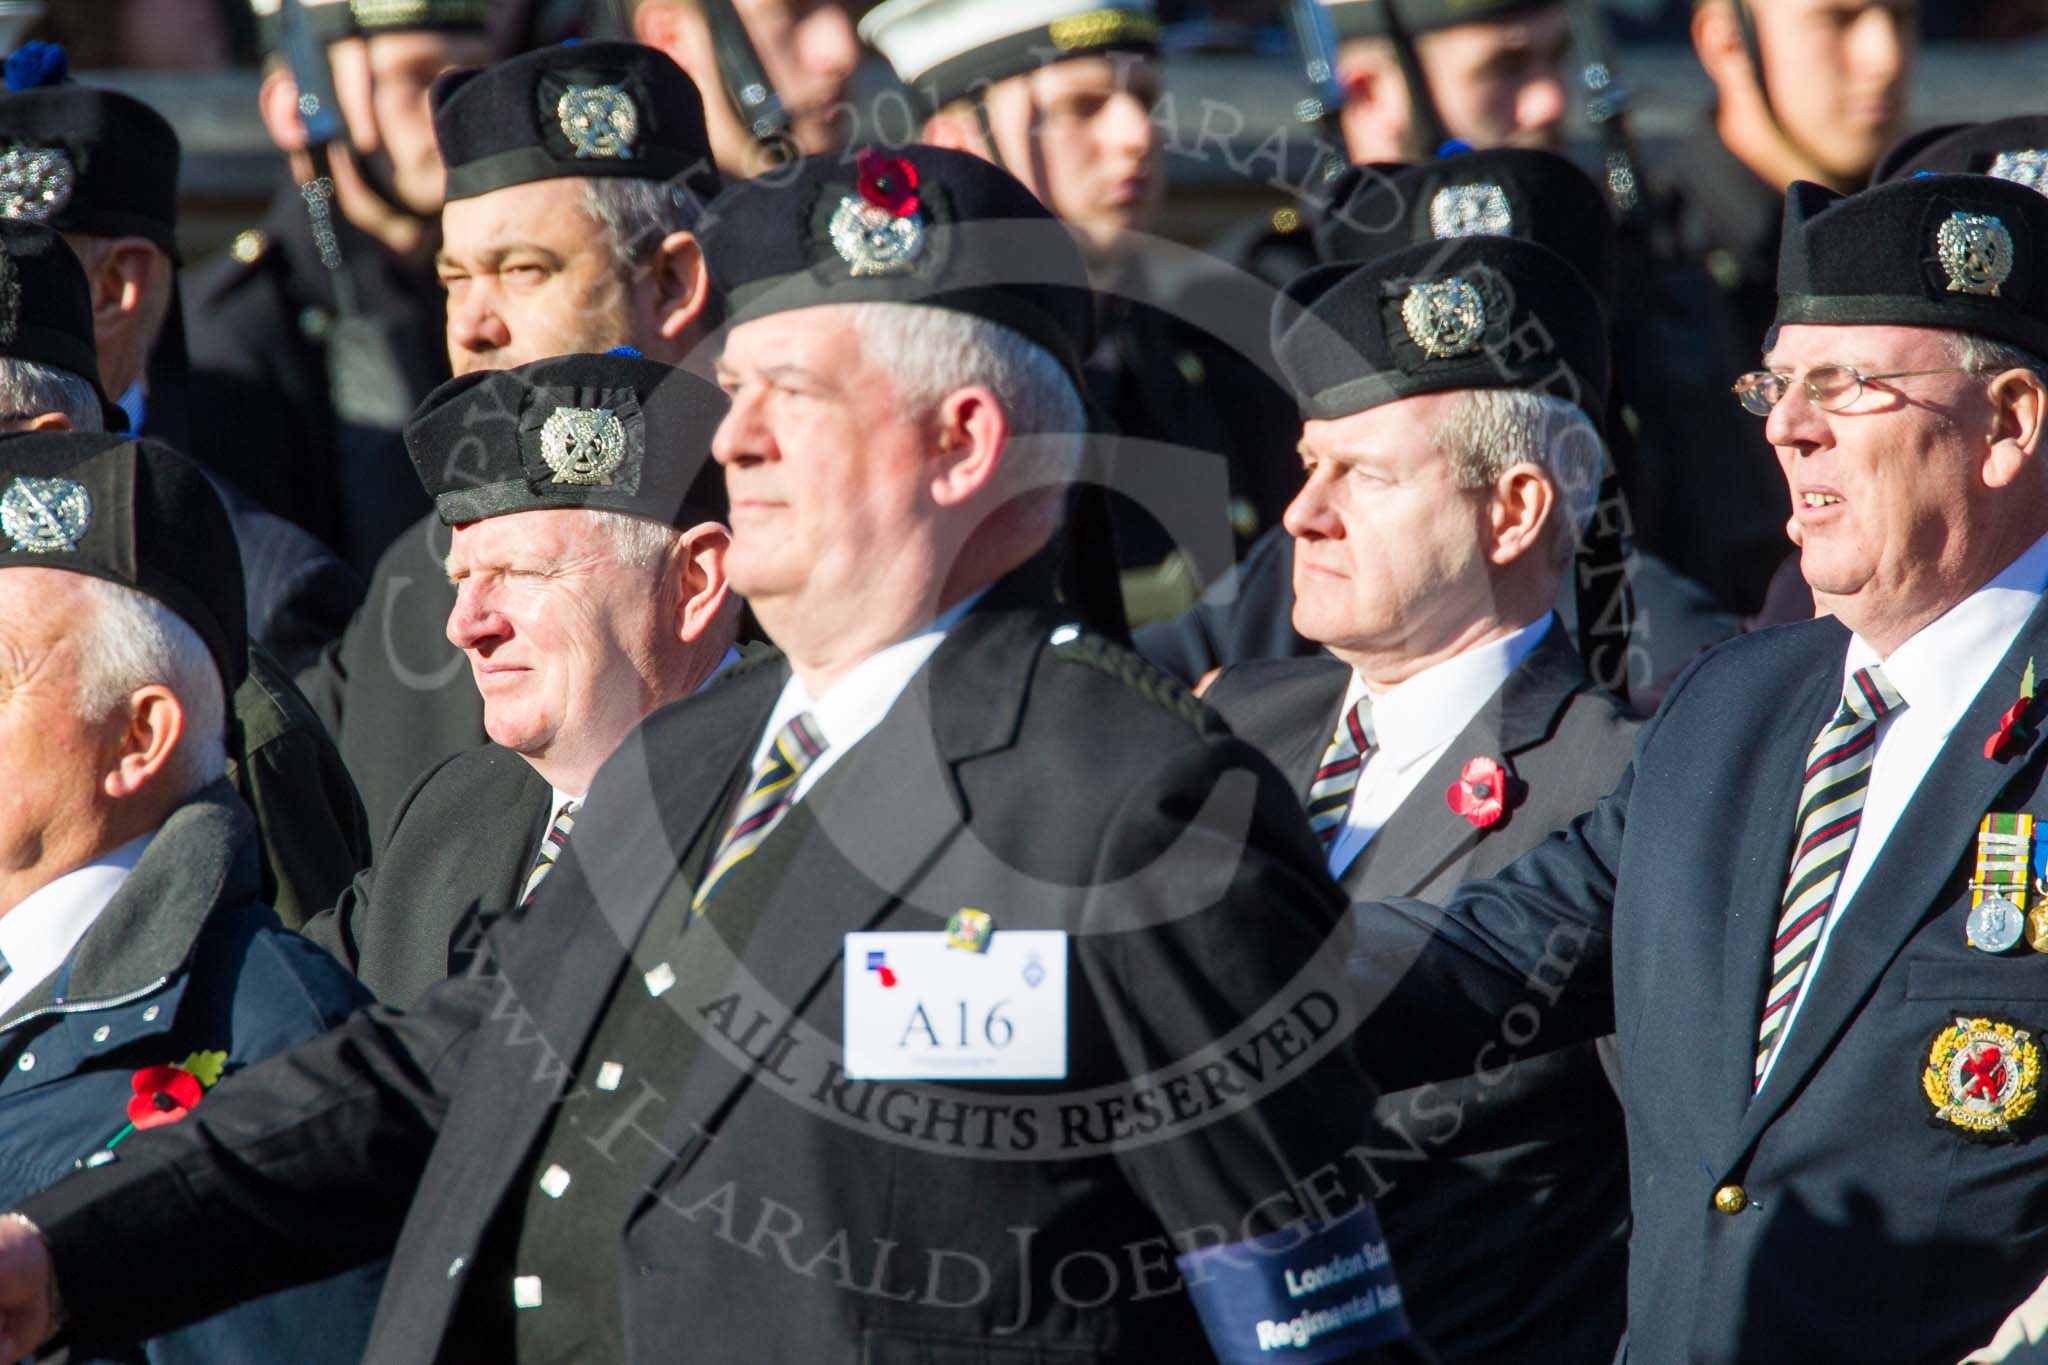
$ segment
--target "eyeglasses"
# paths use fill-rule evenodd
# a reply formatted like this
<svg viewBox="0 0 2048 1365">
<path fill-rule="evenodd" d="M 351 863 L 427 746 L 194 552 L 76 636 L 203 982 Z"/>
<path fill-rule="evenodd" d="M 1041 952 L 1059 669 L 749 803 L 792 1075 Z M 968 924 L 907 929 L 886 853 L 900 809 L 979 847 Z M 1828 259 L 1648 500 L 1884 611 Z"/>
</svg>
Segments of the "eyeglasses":
<svg viewBox="0 0 2048 1365">
<path fill-rule="evenodd" d="M 1867 383 L 1897 378 L 1948 373 L 1979 373 L 1971 367 L 1947 367 L 1867 375 L 1848 365 L 1825 365 L 1813 368 L 1799 381 L 1809 399 L 1823 411 L 1840 411 L 1854 404 L 1861 396 Z M 1795 382 L 1792 376 L 1766 371 L 1756 371 L 1742 375 L 1732 387 L 1743 407 L 1756 415 L 1767 416 Z"/>
</svg>

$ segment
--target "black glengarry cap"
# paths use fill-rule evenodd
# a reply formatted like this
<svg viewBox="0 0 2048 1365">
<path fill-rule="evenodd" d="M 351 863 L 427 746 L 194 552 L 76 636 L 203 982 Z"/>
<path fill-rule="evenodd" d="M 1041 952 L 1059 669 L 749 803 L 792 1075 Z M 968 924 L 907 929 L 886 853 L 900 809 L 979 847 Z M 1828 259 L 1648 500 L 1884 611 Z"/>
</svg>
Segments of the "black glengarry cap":
<svg viewBox="0 0 2048 1365">
<path fill-rule="evenodd" d="M 633 354 L 609 353 L 557 356 L 504 371 L 472 372 L 443 384 L 424 399 L 404 428 L 407 449 L 443 523 L 456 525 L 511 513 L 552 508 L 611 510 L 681 527 L 727 518 L 723 473 L 710 454 L 711 439 L 729 404 L 723 392 L 704 378 Z"/>
</svg>

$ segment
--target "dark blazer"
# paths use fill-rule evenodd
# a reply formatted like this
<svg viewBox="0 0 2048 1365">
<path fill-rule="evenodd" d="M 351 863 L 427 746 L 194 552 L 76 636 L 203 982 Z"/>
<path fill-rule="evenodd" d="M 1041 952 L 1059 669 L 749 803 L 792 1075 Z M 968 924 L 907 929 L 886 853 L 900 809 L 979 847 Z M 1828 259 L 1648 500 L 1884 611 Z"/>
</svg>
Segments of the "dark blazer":
<svg viewBox="0 0 2048 1365">
<path fill-rule="evenodd" d="M 382 1002 L 409 1008 L 449 972 L 451 936 L 467 916 L 491 921 L 515 905 L 550 817 L 551 787 L 522 757 L 492 744 L 449 759 L 419 780 L 400 808 L 382 854 L 358 875 L 336 903 L 312 918 L 303 931 L 336 955 Z"/>
<path fill-rule="evenodd" d="M 169 815 L 125 883 L 66 960 L 0 1023 L 0 1202 L 11 1204 L 60 1180 L 84 1159 L 125 1161 L 129 1138 L 121 1136 L 135 1092 L 133 1078 L 142 1068 L 179 1065 L 195 1053 L 219 1051 L 229 1075 L 339 1024 L 365 997 L 360 987 L 317 950 L 286 931 L 257 899 L 257 838 L 248 814 L 226 783 L 215 783 Z M 125 1362 L 302 1361 L 353 1365 L 366 1339 L 364 1317 L 376 1302 L 380 1275 L 367 1269 L 247 1304 L 138 1345 L 109 1339 L 98 1351 L 72 1353 L 71 1362 L 106 1358 Z M 171 1243 L 164 1255 L 181 1255 L 182 1244 Z"/>
<path fill-rule="evenodd" d="M 1369 1145 L 1381 1154 L 1376 1198 L 1417 1331 L 1444 1362 L 1608 1362 L 1623 1330 L 1628 1198 L 1622 1115 L 1593 1042 L 1581 1042 L 1504 1065 L 1505 1042 L 1465 1077 L 1380 1096 Z M 1467 878 L 1490 876 L 1610 790 L 1626 765 L 1637 724 L 1609 694 L 1592 688 L 1560 622 L 1552 626 L 1338 879 L 1355 903 L 1409 895 L 1438 901 Z M 1206 696 L 1238 733 L 1258 745 L 1304 795 L 1338 721 L 1351 670 L 1328 657 L 1242 665 L 1223 672 Z M 1482 755 L 1500 760 L 1522 792 L 1503 823 L 1481 830 L 1451 810 L 1444 796 L 1470 758 Z"/>
<path fill-rule="evenodd" d="M 653 1134 L 648 1117 L 619 1159 L 644 1160 L 644 1196 L 595 1254 L 616 1258 L 629 1358 L 670 1359 L 678 1342 L 707 1341 L 706 1359 L 982 1363 L 1001 1355 L 1080 1362 L 1201 1361 L 1209 1352 L 1186 1296 L 1173 1286 L 1174 1229 L 1194 1244 L 1229 1241 L 1297 1215 L 1296 1183 L 1345 1152 L 1370 1093 L 1340 1048 L 1304 1048 L 1351 1025 L 1298 981 L 1344 921 L 1293 792 L 1265 760 L 1136 656 L 1087 636 L 1072 642 L 1031 572 L 999 584 L 954 630 L 888 717 L 797 807 L 811 835 L 786 849 L 741 960 L 733 961 L 715 911 L 685 934 L 664 999 L 703 1044 Z M 408 1014 L 373 1008 L 280 1064 L 223 1085 L 193 1122 L 152 1134 L 120 1169 L 89 1171 L 24 1208 L 45 1231 L 78 1328 L 97 1333 L 197 1312 L 399 1243 L 366 1362 L 501 1360 L 457 1316 L 467 1293 L 503 1314 L 509 1268 L 493 1255 L 491 1230 L 531 1196 L 531 1154 L 614 991 L 640 992 L 647 967 L 628 957 L 646 922 L 693 893 L 678 860 L 722 815 L 787 674 L 773 659 L 650 717 L 600 772 L 567 853 L 532 907 L 501 919 L 491 938 L 500 978 L 454 977 Z M 867 928 L 935 930 L 960 906 L 987 908 L 1003 928 L 1062 927 L 1071 932 L 1068 1079 L 965 1087 L 851 1083 L 837 1070 L 843 934 Z M 902 1105 L 987 1103 L 991 1148 L 977 1128 L 902 1131 Z M 1122 1292 L 1096 1309 L 1061 1302 L 1049 1275 L 1081 1253 L 1063 1293 L 1080 1301 L 1082 1265 L 1113 1268 Z M 1169 1098 L 1102 1109 L 1094 1088 L 1153 1073 L 1183 1078 Z M 155 1261 L 148 1276 L 108 1274 L 173 1239 L 191 1254 Z M 745 1244 L 761 1216 L 787 1240 L 765 1259 Z M 1186 1059 L 1207 1067 L 1224 1113 L 1181 1070 Z M 990 1272 L 982 1293 L 951 1277 L 977 1261 Z M 1245 1023 L 1229 1062 L 1211 1050 Z M 900 1288 L 931 1273 L 944 1294 Z"/>
<path fill-rule="evenodd" d="M 1847 632 L 1831 619 L 1756 632 L 1713 650 L 1676 683 L 1612 795 L 1493 879 L 1464 885 L 1440 912 L 1412 900 L 1382 906 L 1351 965 L 1357 990 L 1387 997 L 1362 1038 L 1373 1062 L 1401 1085 L 1454 1072 L 1538 979 L 1556 993 L 1541 1032 L 1560 1041 L 1616 1030 L 1627 1118 L 1634 1226 L 1628 1293 L 1632 1361 L 1951 1360 L 1990 1337 L 2005 1314 L 2038 1284 L 2048 1224 L 2038 1103 L 2006 1142 L 1977 1142 L 1938 1117 L 1924 1086 L 1935 1040 L 1959 1018 L 2005 1018 L 2035 1030 L 2048 1021 L 2048 954 L 1985 955 L 1965 942 L 1975 832 L 1986 811 L 2048 813 L 2039 720 L 1994 759 L 1983 752 L 2031 660 L 2048 659 L 2048 612 L 2037 610 L 1953 731 L 1839 922 L 1765 1088 L 1750 1098 L 1755 1037 L 1806 754 L 1838 704 Z"/>
<path fill-rule="evenodd" d="M 374 839 L 383 840 L 417 781 L 444 761 L 488 742 L 482 702 L 463 654 L 446 639 L 446 623 L 456 601 L 444 568 L 451 533 L 431 513 L 411 525 L 379 558 L 365 600 L 346 630 L 297 681 L 333 736 L 362 796 Z"/>
</svg>

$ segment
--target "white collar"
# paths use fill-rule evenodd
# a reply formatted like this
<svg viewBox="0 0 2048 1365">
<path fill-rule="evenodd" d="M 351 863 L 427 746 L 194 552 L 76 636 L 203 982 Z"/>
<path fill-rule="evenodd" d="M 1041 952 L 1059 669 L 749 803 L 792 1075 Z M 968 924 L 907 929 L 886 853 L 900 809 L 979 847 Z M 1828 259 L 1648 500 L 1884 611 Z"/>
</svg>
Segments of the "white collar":
<svg viewBox="0 0 2048 1365">
<path fill-rule="evenodd" d="M 1371 713 L 1375 744 L 1399 767 L 1446 747 L 1472 720 L 1549 630 L 1553 618 L 1547 613 L 1534 622 L 1507 635 L 1466 650 L 1423 671 L 1384 691 L 1370 689 L 1355 671 L 1342 706 L 1347 711 L 1361 697 L 1371 692 Z"/>
<path fill-rule="evenodd" d="M 32 892 L 0 918 L 0 949 L 12 970 L 0 983 L 0 1012 L 10 1010 L 40 982 L 57 970 L 122 887 L 153 838 L 153 831 L 128 842 L 79 867 L 62 874 Z"/>
<path fill-rule="evenodd" d="M 985 588 L 969 595 L 920 629 L 865 658 L 837 679 L 822 697 L 813 697 L 794 673 L 786 683 L 753 754 L 752 765 L 757 769 L 774 737 L 793 718 L 808 712 L 825 742 L 825 751 L 806 774 L 806 786 L 879 723 L 948 634 L 985 593 Z"/>
<path fill-rule="evenodd" d="M 1884 677 L 1906 701 L 1919 722 L 1952 727 L 1982 689 L 2048 588 L 2048 536 L 2041 538 L 1980 589 L 1919 630 L 1880 662 Z M 1852 634 L 1843 669 L 1843 688 L 1855 671 L 1881 661 L 1873 645 Z"/>
</svg>

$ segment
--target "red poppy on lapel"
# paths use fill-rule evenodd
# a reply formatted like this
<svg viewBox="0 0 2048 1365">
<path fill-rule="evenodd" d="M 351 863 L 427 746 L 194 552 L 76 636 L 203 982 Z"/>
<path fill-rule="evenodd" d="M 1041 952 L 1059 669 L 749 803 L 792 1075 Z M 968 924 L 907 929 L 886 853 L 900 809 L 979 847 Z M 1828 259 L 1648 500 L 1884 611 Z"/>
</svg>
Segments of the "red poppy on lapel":
<svg viewBox="0 0 2048 1365">
<path fill-rule="evenodd" d="M 861 197 L 869 204 L 899 218 L 915 213 L 919 206 L 917 170 L 908 161 L 886 156 L 870 149 L 857 153 L 857 186 Z"/>
<path fill-rule="evenodd" d="M 182 1120 L 199 1102 L 205 1090 L 198 1077 L 178 1066 L 151 1066 L 135 1071 L 131 1081 L 133 1095 L 126 1108 L 129 1120 L 136 1129 L 146 1129 Z"/>
<path fill-rule="evenodd" d="M 2034 662 L 2030 657 L 2023 676 L 2019 697 L 2002 715 L 1995 731 L 1984 743 L 1984 756 L 1989 759 L 1999 759 L 2010 746 L 2016 733 L 2024 733 L 2024 718 L 2034 699 L 2035 687 Z"/>
<path fill-rule="evenodd" d="M 1447 790 L 1446 799 L 1452 810 L 1482 830 L 1499 823 L 1505 816 L 1510 800 L 1510 779 L 1500 763 L 1490 757 L 1480 756 L 1467 761 L 1459 780 Z"/>
</svg>

